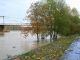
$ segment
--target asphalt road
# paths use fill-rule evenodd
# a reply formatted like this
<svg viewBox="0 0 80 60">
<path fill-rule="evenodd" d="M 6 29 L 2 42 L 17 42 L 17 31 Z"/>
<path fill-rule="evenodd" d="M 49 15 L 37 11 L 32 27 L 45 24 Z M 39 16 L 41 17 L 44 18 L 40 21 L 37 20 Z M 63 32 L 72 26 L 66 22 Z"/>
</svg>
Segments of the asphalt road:
<svg viewBox="0 0 80 60">
<path fill-rule="evenodd" d="M 65 50 L 65 52 L 61 58 L 59 59 L 62 60 L 80 60 L 80 37 L 78 36 L 68 48 L 69 49 Z"/>
</svg>

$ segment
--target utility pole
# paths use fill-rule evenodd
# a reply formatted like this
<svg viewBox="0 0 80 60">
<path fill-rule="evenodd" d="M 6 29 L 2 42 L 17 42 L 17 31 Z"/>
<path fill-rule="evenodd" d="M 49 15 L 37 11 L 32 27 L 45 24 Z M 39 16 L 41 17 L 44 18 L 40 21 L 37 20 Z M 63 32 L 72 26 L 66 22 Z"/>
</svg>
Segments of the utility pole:
<svg viewBox="0 0 80 60">
<path fill-rule="evenodd" d="M 1 17 L 3 18 L 3 24 L 4 22 L 4 17 L 6 16 L 0 16 Z"/>
</svg>

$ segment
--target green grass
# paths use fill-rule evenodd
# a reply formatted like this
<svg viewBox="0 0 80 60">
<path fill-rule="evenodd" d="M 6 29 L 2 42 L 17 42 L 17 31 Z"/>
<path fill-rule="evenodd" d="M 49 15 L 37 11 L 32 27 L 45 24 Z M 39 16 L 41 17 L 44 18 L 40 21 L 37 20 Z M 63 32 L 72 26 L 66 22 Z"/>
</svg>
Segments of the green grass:
<svg viewBox="0 0 80 60">
<path fill-rule="evenodd" d="M 70 45 L 74 40 L 75 39 L 77 35 L 70 35 L 72 36 L 68 36 L 61 39 L 55 41 L 50 44 L 44 46 L 37 49 L 31 51 L 27 53 L 21 55 L 11 60 L 59 60 L 61 56 L 64 58 L 66 57 L 64 56 L 62 56 L 65 51 Z"/>
</svg>

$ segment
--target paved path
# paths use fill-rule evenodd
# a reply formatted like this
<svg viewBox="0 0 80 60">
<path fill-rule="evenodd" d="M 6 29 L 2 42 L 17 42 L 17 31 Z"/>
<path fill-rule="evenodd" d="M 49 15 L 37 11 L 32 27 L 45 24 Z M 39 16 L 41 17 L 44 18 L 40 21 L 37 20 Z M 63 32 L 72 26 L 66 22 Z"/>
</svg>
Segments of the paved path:
<svg viewBox="0 0 80 60">
<path fill-rule="evenodd" d="M 62 60 L 80 60 L 80 37 L 76 38 L 72 44 L 71 44 L 67 50 L 65 50 L 65 52 L 61 58 L 59 59 Z"/>
</svg>

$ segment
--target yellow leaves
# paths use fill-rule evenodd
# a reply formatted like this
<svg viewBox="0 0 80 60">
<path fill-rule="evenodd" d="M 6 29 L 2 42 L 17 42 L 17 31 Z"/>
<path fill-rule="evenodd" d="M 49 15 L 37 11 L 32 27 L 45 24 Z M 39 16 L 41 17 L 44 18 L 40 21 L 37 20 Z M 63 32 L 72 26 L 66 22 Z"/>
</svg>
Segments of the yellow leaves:
<svg viewBox="0 0 80 60">
<path fill-rule="evenodd" d="M 56 53 L 56 51 L 53 52 Z"/>
<path fill-rule="evenodd" d="M 50 49 L 49 52 L 50 53 L 54 50 Z"/>
<path fill-rule="evenodd" d="M 37 58 L 37 60 L 40 60 L 40 58 Z"/>
<path fill-rule="evenodd" d="M 28 56 L 25 56 L 25 58 L 28 58 Z"/>
<path fill-rule="evenodd" d="M 58 60 L 56 58 L 52 60 Z"/>
<path fill-rule="evenodd" d="M 65 58 L 67 56 L 62 56 L 62 58 Z"/>
<path fill-rule="evenodd" d="M 53 51 L 51 50 L 50 50 L 51 52 Z"/>
<path fill-rule="evenodd" d="M 17 60 L 19 59 L 14 59 Z"/>
<path fill-rule="evenodd" d="M 35 55 L 31 56 L 34 58 L 37 56 Z"/>
<path fill-rule="evenodd" d="M 21 59 L 17 57 L 13 60 L 20 60 Z M 10 59 L 12 60 L 14 59 Z"/>
<path fill-rule="evenodd" d="M 45 60 L 45 57 L 42 57 L 41 60 Z"/>
<path fill-rule="evenodd" d="M 61 50 L 60 52 L 61 56 L 63 53 Z"/>
</svg>

